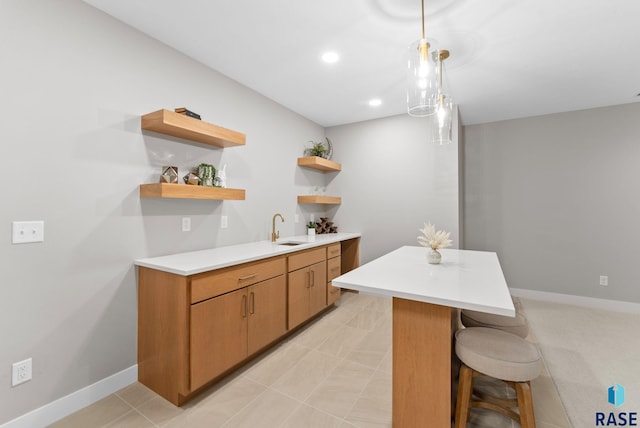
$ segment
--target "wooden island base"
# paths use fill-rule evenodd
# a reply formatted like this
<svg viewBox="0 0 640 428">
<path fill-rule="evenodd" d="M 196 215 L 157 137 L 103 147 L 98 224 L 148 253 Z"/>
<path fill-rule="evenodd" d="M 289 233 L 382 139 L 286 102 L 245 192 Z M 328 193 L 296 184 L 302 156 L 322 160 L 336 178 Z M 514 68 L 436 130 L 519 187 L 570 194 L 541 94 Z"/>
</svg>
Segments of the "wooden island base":
<svg viewBox="0 0 640 428">
<path fill-rule="evenodd" d="M 393 297 L 393 367 L 392 384 L 393 392 L 392 423 L 394 428 L 440 428 L 451 427 L 451 364 L 452 308 L 445 306 Z"/>
</svg>

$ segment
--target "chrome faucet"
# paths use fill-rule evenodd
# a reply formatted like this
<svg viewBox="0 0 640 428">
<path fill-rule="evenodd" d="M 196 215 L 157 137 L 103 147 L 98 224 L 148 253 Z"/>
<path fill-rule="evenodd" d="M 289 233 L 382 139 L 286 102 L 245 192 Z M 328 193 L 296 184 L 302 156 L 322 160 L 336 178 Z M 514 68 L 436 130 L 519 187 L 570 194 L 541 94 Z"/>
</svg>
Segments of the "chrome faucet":
<svg viewBox="0 0 640 428">
<path fill-rule="evenodd" d="M 272 228 L 271 241 L 274 242 L 279 238 L 279 230 L 276 234 L 275 226 L 275 223 L 276 217 L 280 217 L 283 223 L 285 221 L 283 217 L 280 213 L 277 213 L 273 216 L 272 221 Z"/>
</svg>

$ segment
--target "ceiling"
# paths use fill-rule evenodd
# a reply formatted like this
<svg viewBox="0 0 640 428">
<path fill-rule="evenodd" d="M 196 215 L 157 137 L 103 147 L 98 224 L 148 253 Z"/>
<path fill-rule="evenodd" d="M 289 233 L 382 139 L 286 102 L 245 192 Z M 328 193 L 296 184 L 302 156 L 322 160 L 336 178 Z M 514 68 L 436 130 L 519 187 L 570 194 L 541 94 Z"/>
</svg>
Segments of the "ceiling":
<svg viewBox="0 0 640 428">
<path fill-rule="evenodd" d="M 83 0 L 88 3 L 315 122 L 326 127 L 405 113 L 407 48 L 421 33 L 420 0 Z M 626 0 L 425 0 L 427 37 L 436 48 L 450 50 L 451 56 L 445 63 L 445 89 L 459 107 L 462 122 L 466 125 L 640 101 L 640 57 L 638 53 L 640 1 Z M 319 57 L 328 49 L 340 55 L 338 63 L 326 64 Z M 368 101 L 380 97 L 382 105 L 371 108 Z"/>
</svg>

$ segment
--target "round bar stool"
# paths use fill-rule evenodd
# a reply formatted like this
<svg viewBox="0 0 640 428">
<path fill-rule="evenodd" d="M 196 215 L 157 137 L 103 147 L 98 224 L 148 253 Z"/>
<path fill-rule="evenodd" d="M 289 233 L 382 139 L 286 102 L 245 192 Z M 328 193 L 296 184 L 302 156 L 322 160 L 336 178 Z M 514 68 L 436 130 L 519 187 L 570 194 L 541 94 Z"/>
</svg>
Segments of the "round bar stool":
<svg viewBox="0 0 640 428">
<path fill-rule="evenodd" d="M 540 355 L 536 346 L 516 335 L 500 330 L 483 327 L 471 327 L 457 330 L 455 352 L 461 362 L 455 418 L 455 428 L 462 428 L 466 426 L 469 416 L 471 407 L 483 408 L 498 412 L 520 423 L 523 428 L 535 428 L 535 423 L 530 381 L 538 376 L 541 370 Z M 501 380 L 516 390 L 516 399 L 505 399 L 477 393 L 473 398 L 473 377 L 485 375 Z M 515 407 L 520 412 L 514 412 Z"/>
<path fill-rule="evenodd" d="M 484 327 L 497 329 L 514 334 L 523 338 L 527 337 L 529 330 L 528 320 L 520 312 L 516 312 L 515 317 L 511 317 L 492 314 L 465 309 L 461 311 L 460 322 L 466 327 Z"/>
</svg>

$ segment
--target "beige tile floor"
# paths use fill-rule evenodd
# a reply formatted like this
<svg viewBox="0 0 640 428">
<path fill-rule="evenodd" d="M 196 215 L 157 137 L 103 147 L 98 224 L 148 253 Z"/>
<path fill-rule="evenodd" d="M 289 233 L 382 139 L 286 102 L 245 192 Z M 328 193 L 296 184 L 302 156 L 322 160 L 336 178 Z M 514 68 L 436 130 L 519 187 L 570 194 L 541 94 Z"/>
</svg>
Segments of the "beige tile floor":
<svg viewBox="0 0 640 428">
<path fill-rule="evenodd" d="M 223 427 L 227 428 L 258 427 L 306 428 L 391 427 L 391 300 L 360 294 L 344 293 L 339 306 L 186 404 L 181 408 L 174 406 L 139 383 L 135 383 L 51 425 L 56 428 L 85 427 Z M 539 428 L 569 427 L 550 377 L 543 375 L 533 385 L 536 414 Z M 509 420 L 496 414 L 478 409 L 472 412 L 471 426 L 496 428 L 518 426 Z"/>
</svg>

